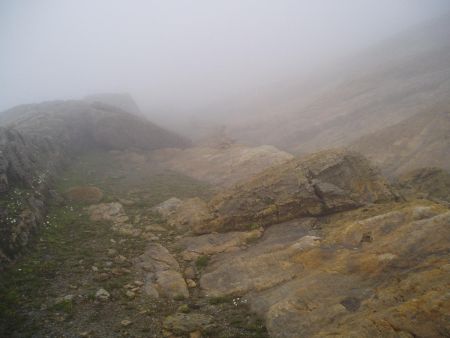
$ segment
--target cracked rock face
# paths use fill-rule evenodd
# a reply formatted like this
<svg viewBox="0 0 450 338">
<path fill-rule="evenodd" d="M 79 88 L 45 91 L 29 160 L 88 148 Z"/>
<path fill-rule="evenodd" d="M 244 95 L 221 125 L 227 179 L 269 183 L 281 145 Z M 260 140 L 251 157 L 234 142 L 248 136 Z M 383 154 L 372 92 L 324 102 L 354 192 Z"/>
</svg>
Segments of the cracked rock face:
<svg viewBox="0 0 450 338">
<path fill-rule="evenodd" d="M 135 266 L 139 273 L 143 276 L 145 283 L 143 288 L 145 293 L 149 296 L 157 298 L 159 297 L 176 298 L 188 298 L 189 294 L 186 283 L 181 273 L 179 264 L 166 248 L 158 243 L 151 243 L 143 254 L 136 259 Z"/>
</svg>

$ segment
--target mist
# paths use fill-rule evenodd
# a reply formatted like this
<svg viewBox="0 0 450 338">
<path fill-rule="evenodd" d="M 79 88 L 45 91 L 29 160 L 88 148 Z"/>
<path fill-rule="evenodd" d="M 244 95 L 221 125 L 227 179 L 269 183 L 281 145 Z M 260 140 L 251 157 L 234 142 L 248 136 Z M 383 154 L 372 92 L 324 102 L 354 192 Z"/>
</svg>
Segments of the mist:
<svg viewBox="0 0 450 338">
<path fill-rule="evenodd" d="M 130 92 L 147 116 L 161 121 L 178 120 L 200 110 L 213 115 L 215 110 L 205 108 L 258 88 L 294 79 L 301 80 L 365 48 L 416 25 L 444 14 L 450 9 L 450 3 L 445 0 L 420 1 L 413 0 L 279 1 L 86 1 L 2 1 L 0 5 L 0 111 L 19 104 L 58 99 L 76 99 L 93 93 L 114 92 Z"/>
</svg>

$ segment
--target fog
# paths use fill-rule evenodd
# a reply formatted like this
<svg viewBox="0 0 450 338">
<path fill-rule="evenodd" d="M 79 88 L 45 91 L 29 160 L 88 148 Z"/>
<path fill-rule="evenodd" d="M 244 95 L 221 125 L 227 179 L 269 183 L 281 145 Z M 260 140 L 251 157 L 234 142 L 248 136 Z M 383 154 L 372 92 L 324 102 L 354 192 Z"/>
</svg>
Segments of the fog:
<svg viewBox="0 0 450 338">
<path fill-rule="evenodd" d="M 113 92 L 129 92 L 149 116 L 157 119 L 178 119 L 252 89 L 317 73 L 328 66 L 376 43 L 420 23 L 450 11 L 450 2 L 446 0 L 393 0 L 249 1 L 141 1 L 81 0 L 77 1 L 47 0 L 1 0 L 0 5 L 0 111 L 18 104 L 57 99 L 79 98 L 92 93 Z"/>
</svg>

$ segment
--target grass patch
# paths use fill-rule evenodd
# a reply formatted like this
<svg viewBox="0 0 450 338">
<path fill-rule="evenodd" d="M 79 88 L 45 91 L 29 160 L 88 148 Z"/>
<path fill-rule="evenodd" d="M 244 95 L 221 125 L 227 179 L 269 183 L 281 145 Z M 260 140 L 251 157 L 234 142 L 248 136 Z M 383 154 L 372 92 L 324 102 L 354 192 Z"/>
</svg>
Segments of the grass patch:
<svg viewBox="0 0 450 338">
<path fill-rule="evenodd" d="M 228 303 L 231 303 L 233 299 L 231 296 L 220 296 L 216 297 L 212 297 L 208 298 L 208 303 L 212 305 L 216 305 Z"/>
</svg>

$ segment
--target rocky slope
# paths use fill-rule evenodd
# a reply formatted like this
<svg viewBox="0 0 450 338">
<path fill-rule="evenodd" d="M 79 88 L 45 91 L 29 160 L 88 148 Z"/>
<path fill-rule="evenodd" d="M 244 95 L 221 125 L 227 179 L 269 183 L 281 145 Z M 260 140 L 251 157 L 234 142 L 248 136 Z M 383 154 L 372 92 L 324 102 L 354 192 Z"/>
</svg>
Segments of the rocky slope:
<svg viewBox="0 0 450 338">
<path fill-rule="evenodd" d="M 360 154 L 343 150 L 328 151 L 293 160 L 269 169 L 209 199 L 200 182 L 173 172 L 149 159 L 148 151 L 97 151 L 91 154 L 85 153 L 64 171 L 56 186 L 65 199 L 56 198 L 34 249 L 18 261 L 14 267 L 0 274 L 0 335 L 11 337 L 36 336 L 119 336 L 228 338 L 269 337 L 447 337 L 450 331 L 448 288 L 450 284 L 448 243 L 450 218 L 448 204 L 416 198 L 416 192 L 407 195 L 408 202 L 397 196 L 376 169 Z M 421 189 L 432 187 L 442 174 L 417 174 L 404 182 Z"/>
<path fill-rule="evenodd" d="M 440 168 L 432 168 L 428 167 L 414 170 L 401 175 L 396 181 L 396 185 L 401 192 L 406 196 L 414 196 L 434 200 L 442 201 L 450 203 L 450 173 L 448 170 L 444 170 Z"/>
<path fill-rule="evenodd" d="M 379 131 L 360 138 L 350 145 L 350 149 L 361 152 L 378 165 L 389 175 L 395 176 L 419 168 L 432 166 L 446 169 L 450 169 L 450 112 L 448 110 L 440 110 L 437 106 L 434 111 L 418 114 L 399 123 Z"/>
<path fill-rule="evenodd" d="M 233 298 L 250 305 L 251 309 L 264 318 L 270 337 L 321 337 L 325 336 L 352 337 L 445 337 L 450 333 L 448 288 L 450 284 L 448 243 L 450 214 L 448 204 L 424 200 L 431 196 L 421 194 L 421 200 L 415 199 L 419 190 L 425 191 L 445 174 L 434 170 L 422 171 L 401 182 L 415 188 L 408 196 L 409 202 L 397 197 L 391 188 L 366 159 L 355 153 L 344 151 L 325 151 L 266 170 L 253 178 L 213 197 L 209 203 L 191 200 L 161 204 L 169 223 L 182 231 L 209 232 L 199 236 L 190 235 L 178 240 L 178 247 L 184 260 L 188 262 L 203 262 L 206 266 L 198 280 L 203 296 L 220 299 Z"/>
<path fill-rule="evenodd" d="M 21 248 L 27 244 L 32 233 L 36 232 L 37 226 L 42 220 L 53 179 L 59 168 L 69 163 L 73 157 L 87 150 L 98 147 L 105 149 L 125 149 L 132 148 L 155 149 L 161 147 L 182 146 L 188 143 L 186 140 L 143 119 L 127 113 L 117 108 L 98 103 L 89 104 L 83 101 L 58 101 L 16 107 L 1 114 L 0 123 L 4 126 L 0 130 L 1 154 L 0 172 L 1 188 L 1 220 L 0 265 L 12 258 Z"/>
<path fill-rule="evenodd" d="M 449 104 L 450 78 L 450 41 L 447 36 L 450 29 L 450 22 L 448 14 L 437 21 L 431 22 L 371 48 L 326 74 L 319 74 L 308 79 L 308 83 L 278 83 L 268 88 L 255 88 L 254 93 L 248 93 L 242 98 L 236 98 L 227 104 L 222 102 L 215 107 L 206 107 L 209 111 L 213 108 L 217 110 L 223 110 L 222 117 L 217 123 L 226 124 L 231 135 L 239 141 L 254 144 L 270 144 L 293 153 L 306 153 L 332 147 L 345 146 L 363 135 L 380 130 L 417 114 L 428 112 L 437 104 Z"/>
<path fill-rule="evenodd" d="M 180 206 L 169 218 L 169 222 L 179 226 L 192 227 L 193 231 L 198 233 L 216 231 L 226 231 L 244 229 L 277 223 L 303 216 L 319 216 L 356 208 L 368 203 L 393 200 L 395 196 L 390 187 L 386 182 L 364 157 L 358 154 L 341 150 L 330 150 L 311 155 L 305 158 L 292 160 L 284 164 L 270 168 L 248 180 L 238 184 L 217 194 L 207 203 L 192 200 L 188 201 L 189 207 Z"/>
<path fill-rule="evenodd" d="M 200 286 L 205 295 L 217 297 L 238 297 L 249 303 L 252 309 L 264 317 L 271 337 L 321 337 L 326 336 L 347 337 L 444 337 L 450 334 L 448 296 L 450 259 L 448 247 L 450 212 L 442 206 L 421 202 L 424 204 L 409 204 L 372 206 L 360 211 L 344 213 L 320 220 L 300 219 L 270 227 L 261 238 L 248 248 L 236 248 L 230 252 L 218 253 L 212 257 L 200 280 Z"/>
</svg>

